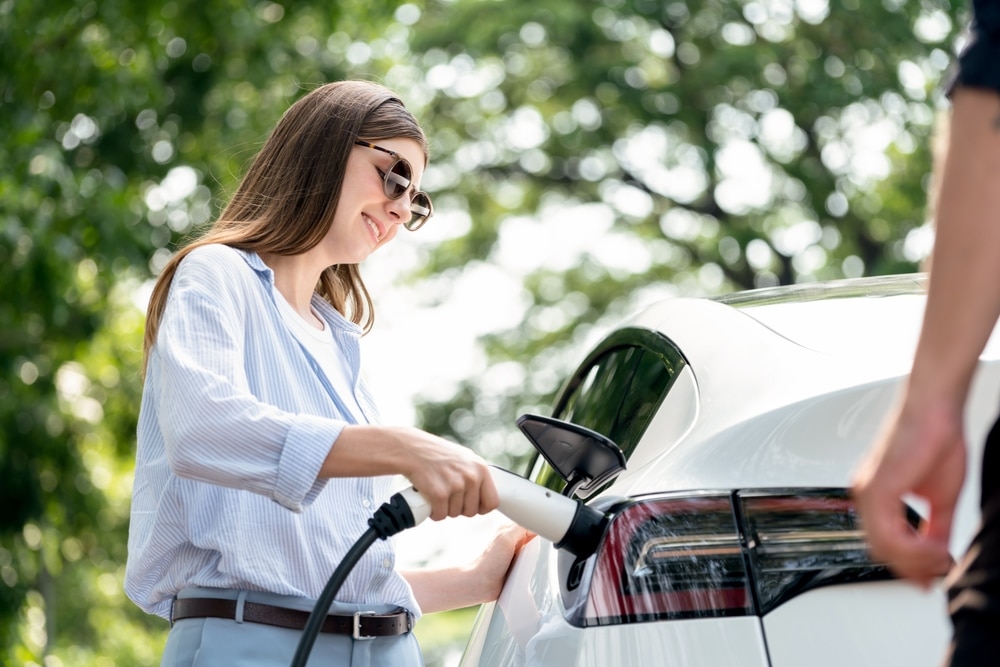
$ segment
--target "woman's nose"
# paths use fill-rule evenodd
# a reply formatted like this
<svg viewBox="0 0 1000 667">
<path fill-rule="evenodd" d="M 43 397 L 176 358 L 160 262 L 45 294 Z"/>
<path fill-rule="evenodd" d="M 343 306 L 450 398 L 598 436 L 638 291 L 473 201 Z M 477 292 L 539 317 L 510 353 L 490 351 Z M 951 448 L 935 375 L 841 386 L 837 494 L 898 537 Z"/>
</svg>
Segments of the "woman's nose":
<svg viewBox="0 0 1000 667">
<path fill-rule="evenodd" d="M 387 207 L 390 213 L 391 221 L 395 224 L 405 224 L 412 218 L 412 214 L 410 200 L 408 193 L 404 193 L 404 195 L 394 200 L 389 200 Z"/>
</svg>

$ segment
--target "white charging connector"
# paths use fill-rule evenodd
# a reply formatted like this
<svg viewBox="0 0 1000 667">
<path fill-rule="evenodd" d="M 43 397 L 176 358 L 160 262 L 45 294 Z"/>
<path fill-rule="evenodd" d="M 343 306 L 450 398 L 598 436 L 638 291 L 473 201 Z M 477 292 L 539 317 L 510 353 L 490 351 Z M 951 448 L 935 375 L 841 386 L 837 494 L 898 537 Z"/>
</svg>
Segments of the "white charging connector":
<svg viewBox="0 0 1000 667">
<path fill-rule="evenodd" d="M 575 499 L 563 496 L 504 469 L 491 466 L 490 471 L 500 499 L 498 510 L 519 525 L 552 542 L 557 548 L 564 549 L 579 556 L 586 556 L 593 552 L 603 532 L 605 515 Z M 408 505 L 413 516 L 415 526 L 430 516 L 431 505 L 411 486 L 398 493 Z"/>
</svg>

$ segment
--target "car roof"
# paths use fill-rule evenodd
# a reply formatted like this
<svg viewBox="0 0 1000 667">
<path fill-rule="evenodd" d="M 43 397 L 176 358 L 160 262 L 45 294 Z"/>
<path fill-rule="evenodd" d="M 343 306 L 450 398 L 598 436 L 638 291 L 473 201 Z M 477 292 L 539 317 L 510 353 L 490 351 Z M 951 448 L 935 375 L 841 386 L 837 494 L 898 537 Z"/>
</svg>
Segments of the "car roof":
<svg viewBox="0 0 1000 667">
<path fill-rule="evenodd" d="M 889 375 L 897 375 L 908 370 L 919 332 L 925 300 L 926 277 L 921 274 L 876 278 L 853 279 L 751 290 L 712 298 L 672 298 L 651 304 L 626 320 L 622 326 L 645 328 L 662 333 L 675 345 L 697 374 L 725 376 L 753 361 L 750 357 L 767 356 L 783 366 L 782 358 L 798 357 L 803 350 L 826 358 L 849 355 L 852 360 L 872 354 L 875 365 Z"/>
<path fill-rule="evenodd" d="M 805 348 L 830 354 L 898 354 L 908 359 L 912 356 L 923 315 L 927 282 L 927 274 L 912 274 L 784 286 L 747 291 L 719 297 L 712 300 L 734 307 L 779 335 Z"/>
<path fill-rule="evenodd" d="M 741 291 L 711 298 L 716 301 L 737 307 L 751 307 L 775 304 L 855 297 L 874 297 L 904 294 L 925 294 L 928 276 L 924 273 L 885 276 L 837 280 L 833 281 L 787 285 Z"/>
</svg>

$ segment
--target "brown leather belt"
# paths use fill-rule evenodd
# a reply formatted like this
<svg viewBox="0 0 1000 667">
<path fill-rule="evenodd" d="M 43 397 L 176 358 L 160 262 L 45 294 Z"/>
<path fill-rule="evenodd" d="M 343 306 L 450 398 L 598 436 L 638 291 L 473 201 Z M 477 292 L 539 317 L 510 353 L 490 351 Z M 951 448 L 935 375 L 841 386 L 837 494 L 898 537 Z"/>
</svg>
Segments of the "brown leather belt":
<svg viewBox="0 0 1000 667">
<path fill-rule="evenodd" d="M 320 632 L 351 636 L 358 639 L 401 635 L 412 630 L 412 617 L 404 608 L 388 614 L 377 614 L 373 612 L 359 612 L 349 615 L 329 614 L 323 624 Z M 219 618 L 235 620 L 237 616 L 237 601 L 229 599 L 199 598 L 174 599 L 171 617 L 171 622 L 192 618 Z M 265 604 L 244 601 L 242 621 L 300 630 L 304 629 L 310 614 L 304 611 L 283 608 Z"/>
</svg>

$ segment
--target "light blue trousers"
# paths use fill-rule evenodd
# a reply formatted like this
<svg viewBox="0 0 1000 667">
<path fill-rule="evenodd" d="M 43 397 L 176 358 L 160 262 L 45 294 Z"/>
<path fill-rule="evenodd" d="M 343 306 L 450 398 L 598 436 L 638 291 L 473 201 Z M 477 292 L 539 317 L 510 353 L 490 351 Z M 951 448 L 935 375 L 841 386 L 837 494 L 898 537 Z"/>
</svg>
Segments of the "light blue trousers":
<svg viewBox="0 0 1000 667">
<path fill-rule="evenodd" d="M 177 621 L 171 628 L 160 667 L 288 667 L 294 657 L 302 631 L 237 620 L 209 618 L 194 618 Z M 308 667 L 424 667 L 423 659 L 416 639 L 411 632 L 398 636 L 356 640 L 349 636 L 319 633 L 308 660 Z M 180 592 L 177 598 L 206 597 L 238 600 L 241 596 L 247 601 L 311 612 L 315 601 L 306 599 L 259 592 L 222 589 L 190 588 Z M 352 614 L 356 611 L 392 612 L 395 608 L 388 606 L 364 606 L 334 602 L 330 613 Z"/>
</svg>

